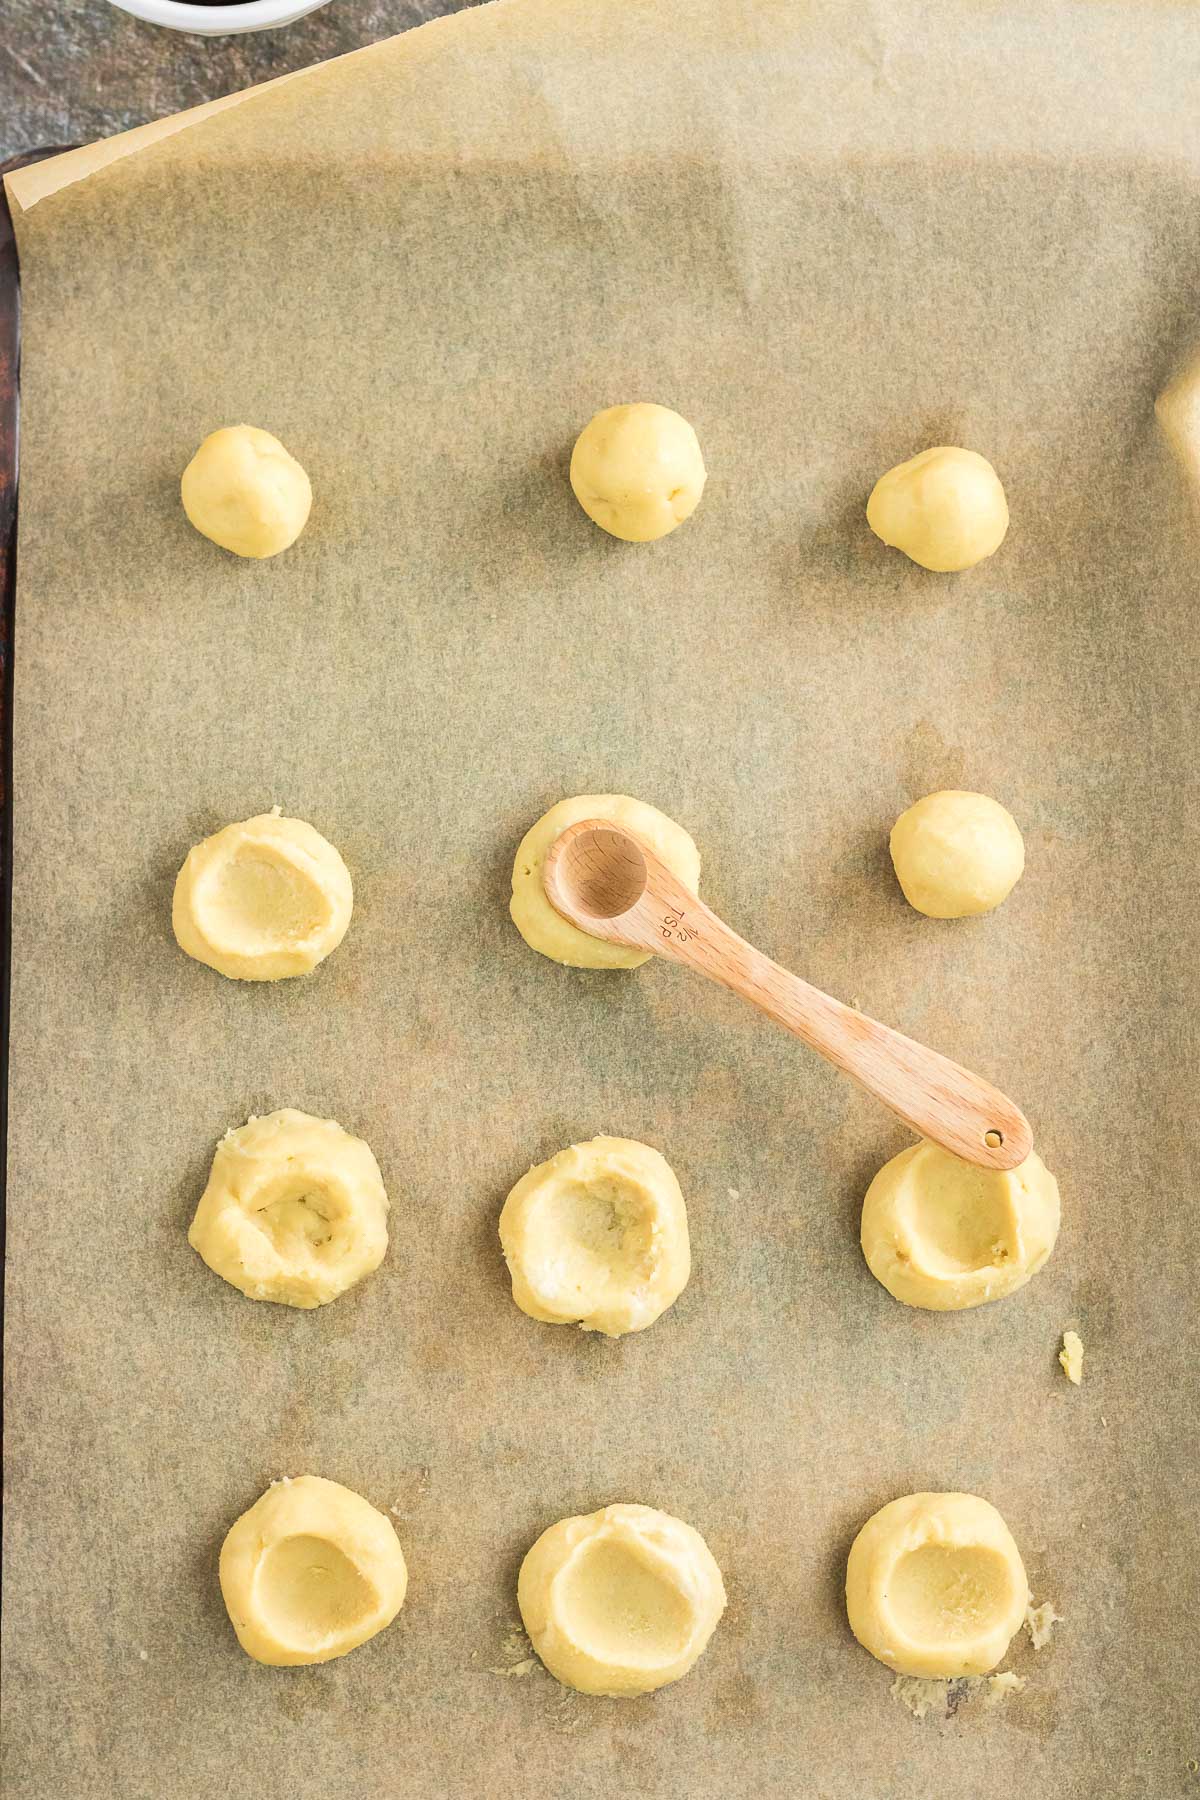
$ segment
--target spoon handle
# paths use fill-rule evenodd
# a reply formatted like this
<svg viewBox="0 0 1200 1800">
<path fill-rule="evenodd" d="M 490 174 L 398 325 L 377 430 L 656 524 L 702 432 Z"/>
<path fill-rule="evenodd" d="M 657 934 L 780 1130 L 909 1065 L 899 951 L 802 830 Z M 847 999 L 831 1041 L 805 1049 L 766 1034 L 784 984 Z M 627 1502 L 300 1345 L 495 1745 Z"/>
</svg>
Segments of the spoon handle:
<svg viewBox="0 0 1200 1800">
<path fill-rule="evenodd" d="M 958 1157 L 977 1166 L 1003 1171 L 1022 1164 L 1033 1146 L 1030 1126 L 1017 1107 L 994 1087 L 947 1058 L 843 1004 L 781 967 L 744 940 L 683 886 L 658 859 L 646 853 L 648 881 L 641 899 L 619 920 L 621 938 L 691 968 L 743 997 L 847 1074 L 921 1135 Z"/>
</svg>

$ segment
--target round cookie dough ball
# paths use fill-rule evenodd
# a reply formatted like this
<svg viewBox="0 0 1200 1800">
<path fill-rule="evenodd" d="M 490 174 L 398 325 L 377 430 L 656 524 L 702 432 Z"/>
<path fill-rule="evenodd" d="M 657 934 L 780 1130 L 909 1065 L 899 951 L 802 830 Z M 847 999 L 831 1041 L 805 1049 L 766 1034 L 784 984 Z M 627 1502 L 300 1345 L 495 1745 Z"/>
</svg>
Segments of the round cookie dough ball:
<svg viewBox="0 0 1200 1800">
<path fill-rule="evenodd" d="M 635 1140 L 600 1137 L 564 1150 L 527 1173 L 510 1192 L 500 1216 L 499 1231 L 516 1305 L 532 1319 L 555 1324 L 573 1324 L 614 1337 L 646 1329 L 675 1301 L 690 1276 L 690 1247 L 685 1203 L 674 1173 L 661 1153 Z"/>
<path fill-rule="evenodd" d="M 226 1608 L 242 1649 L 258 1662 L 275 1667 L 324 1663 L 347 1654 L 389 1625 L 403 1606 L 408 1579 L 404 1557 L 391 1521 L 359 1495 L 335 1482 L 308 1475 L 276 1481 L 235 1523 L 224 1540 L 219 1559 L 219 1581 Z"/>
<path fill-rule="evenodd" d="M 894 869 L 907 900 L 917 910 L 931 918 L 954 918 L 984 914 L 1003 903 L 1024 871 L 1024 843 L 1019 829 L 1011 814 L 995 799 L 976 793 L 948 789 L 925 796 L 897 818 L 889 840 Z"/>
<path fill-rule="evenodd" d="M 1033 1151 L 1018 1168 L 1003 1173 L 970 1165 L 925 1140 L 893 1157 L 876 1175 L 865 1196 L 861 1224 L 861 1246 L 871 1272 L 894 1297 L 906 1304 L 930 1310 L 961 1310 L 1006 1296 L 1023 1286 L 1049 1259 L 1061 1223 L 1058 1182 Z"/>
<path fill-rule="evenodd" d="M 375 1269 L 386 1253 L 388 1202 L 378 1164 L 368 1145 L 336 1124 L 290 1108 L 252 1119 L 239 1129 L 229 1131 L 217 1147 L 208 1182 L 188 1233 L 188 1241 L 209 1267 L 248 1297 L 308 1309 L 327 1304 Z"/>
<path fill-rule="evenodd" d="M 512 877 L 511 918 L 529 946 L 563 965 L 582 968 L 636 968 L 650 960 L 650 954 L 593 938 L 562 917 L 546 897 L 542 875 L 546 853 L 557 837 L 572 824 L 591 818 L 612 821 L 636 836 L 694 893 L 699 883 L 700 855 L 689 834 L 653 806 L 621 795 L 585 795 L 559 801 L 528 831 L 517 850 Z"/>
<path fill-rule="evenodd" d="M 984 1499 L 963 1493 L 917 1493 L 885 1504 L 861 1529 L 849 1553 L 846 1583 L 847 1610 L 852 1633 L 870 1653 L 897 1673 L 928 1678 L 986 1674 L 1003 1659 L 1011 1640 L 1023 1624 L 1030 1596 L 1025 1570 L 1014 1540 L 998 1511 Z"/>
<path fill-rule="evenodd" d="M 993 554 L 1005 537 L 1010 519 L 1004 489 L 992 465 L 978 453 L 955 447 L 934 447 L 891 469 L 878 481 L 867 503 L 867 517 L 871 530 L 887 545 L 896 547 L 922 567 L 937 572 L 957 572 L 971 567 Z"/>
<path fill-rule="evenodd" d="M 650 402 L 612 406 L 595 415 L 576 440 L 570 464 L 570 482 L 577 499 L 590 518 L 610 534 L 625 541 L 644 542 L 662 538 L 687 519 L 699 504 L 706 478 L 700 446 L 692 426 L 674 410 Z"/>
<path fill-rule="evenodd" d="M 338 851 L 307 822 L 280 816 L 279 809 L 227 826 L 191 849 L 176 879 L 171 920 L 178 943 L 186 953 L 231 979 L 269 981 L 307 974 L 339 945 L 349 925 L 353 904 L 352 879 Z"/>
<path fill-rule="evenodd" d="M 202 443 L 182 475 L 181 499 L 188 519 L 199 532 L 223 548 L 245 558 L 266 559 L 286 549 L 298 538 L 308 520 L 312 499 L 311 485 L 304 469 L 272 434 L 251 426 L 239 425 L 214 431 Z"/>
<path fill-rule="evenodd" d="M 518 1602 L 524 1626 L 539 1657 L 556 1680 L 583 1693 L 630 1698 L 676 1681 L 688 1672 L 704 1650 L 727 1603 L 721 1573 L 701 1535 L 690 1526 L 669 1514 L 637 1504 L 614 1504 L 592 1514 L 564 1519 L 544 1532 L 526 1555 L 519 1575 Z"/>
</svg>

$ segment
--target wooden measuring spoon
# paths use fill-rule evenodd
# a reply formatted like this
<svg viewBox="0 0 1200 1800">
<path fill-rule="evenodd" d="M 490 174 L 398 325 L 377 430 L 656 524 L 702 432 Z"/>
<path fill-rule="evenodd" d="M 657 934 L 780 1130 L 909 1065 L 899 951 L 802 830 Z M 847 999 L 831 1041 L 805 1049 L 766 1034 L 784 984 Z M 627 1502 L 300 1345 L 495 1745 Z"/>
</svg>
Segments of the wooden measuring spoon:
<svg viewBox="0 0 1200 1800">
<path fill-rule="evenodd" d="M 542 879 L 549 902 L 569 922 L 591 936 L 680 962 L 742 996 L 809 1045 L 887 1106 L 914 1131 L 967 1162 L 994 1170 L 1010 1170 L 1024 1161 L 1032 1147 L 1032 1131 L 1020 1111 L 995 1088 L 943 1056 L 840 1003 L 767 958 L 738 935 L 691 893 L 650 850 L 622 828 L 601 820 L 583 820 L 565 829 L 546 853 Z"/>
</svg>

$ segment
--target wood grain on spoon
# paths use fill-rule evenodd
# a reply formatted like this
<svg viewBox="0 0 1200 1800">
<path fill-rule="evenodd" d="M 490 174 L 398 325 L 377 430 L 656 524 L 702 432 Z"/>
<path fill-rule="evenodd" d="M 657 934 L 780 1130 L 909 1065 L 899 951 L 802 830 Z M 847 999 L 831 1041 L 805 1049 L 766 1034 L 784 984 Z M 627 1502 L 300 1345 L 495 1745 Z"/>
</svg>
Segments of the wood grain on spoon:
<svg viewBox="0 0 1200 1800">
<path fill-rule="evenodd" d="M 653 853 L 629 833 L 603 820 L 585 820 L 566 828 L 547 851 L 542 880 L 549 901 L 562 916 L 589 935 L 682 963 L 742 996 L 858 1082 L 916 1132 L 973 1165 L 1004 1171 L 1020 1165 L 1032 1149 L 1032 1133 L 1023 1115 L 1001 1092 L 954 1062 L 830 997 L 758 952 L 689 891 Z"/>
</svg>

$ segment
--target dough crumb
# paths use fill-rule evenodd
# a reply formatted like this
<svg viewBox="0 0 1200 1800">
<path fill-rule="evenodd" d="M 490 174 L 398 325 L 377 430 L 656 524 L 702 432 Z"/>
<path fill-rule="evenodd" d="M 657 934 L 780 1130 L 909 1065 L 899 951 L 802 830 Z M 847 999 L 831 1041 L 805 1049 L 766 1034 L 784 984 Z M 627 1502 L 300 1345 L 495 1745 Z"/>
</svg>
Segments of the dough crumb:
<svg viewBox="0 0 1200 1800">
<path fill-rule="evenodd" d="M 978 1703 L 984 1709 L 995 1708 L 1026 1687 L 1026 1680 L 1012 1672 L 1006 1671 L 990 1676 L 968 1676 L 949 1678 L 928 1678 L 896 1675 L 890 1690 L 893 1699 L 920 1722 L 931 1716 L 939 1720 L 947 1720 Z"/>
<path fill-rule="evenodd" d="M 487 1672 L 496 1676 L 522 1678 L 530 1676 L 540 1669 L 541 1665 L 532 1651 L 530 1640 L 521 1626 L 510 1622 L 506 1628 L 500 1646 L 501 1663 L 488 1666 Z M 472 1653 L 473 1661 L 477 1653 Z"/>
<path fill-rule="evenodd" d="M 946 1691 L 949 1685 L 946 1681 L 897 1676 L 892 1683 L 890 1691 L 893 1699 L 903 1706 L 918 1720 L 923 1720 L 931 1710 L 937 1708 L 944 1716 L 946 1709 Z"/>
<path fill-rule="evenodd" d="M 989 1677 L 987 1681 L 987 1689 L 983 1699 L 984 1707 L 991 1708 L 1000 1705 L 1012 1695 L 1021 1692 L 1026 1685 L 1025 1679 L 1010 1671 L 1004 1671 Z"/>
<path fill-rule="evenodd" d="M 149 1658 L 149 1654 L 147 1650 L 139 1647 L 137 1653 L 139 1660 L 143 1662 L 148 1662 Z"/>
<path fill-rule="evenodd" d="M 1027 1608 L 1025 1621 L 1034 1650 L 1039 1651 L 1049 1642 L 1054 1625 L 1062 1620 L 1055 1610 L 1052 1603 L 1047 1601 L 1036 1607 L 1031 1602 Z"/>
<path fill-rule="evenodd" d="M 1063 1346 L 1059 1353 L 1058 1359 L 1068 1379 L 1073 1385 L 1080 1386 L 1082 1381 L 1084 1353 L 1083 1342 L 1076 1332 L 1068 1330 L 1063 1335 Z"/>
<path fill-rule="evenodd" d="M 939 1719 L 947 1719 L 953 1716 L 970 1700 L 983 1681 L 983 1677 L 928 1678 L 896 1675 L 890 1690 L 892 1697 L 921 1722 L 931 1713 Z"/>
<path fill-rule="evenodd" d="M 730 1186 L 727 1191 L 729 1199 L 736 1201 L 741 1199 L 740 1190 L 739 1190 Z"/>
</svg>

